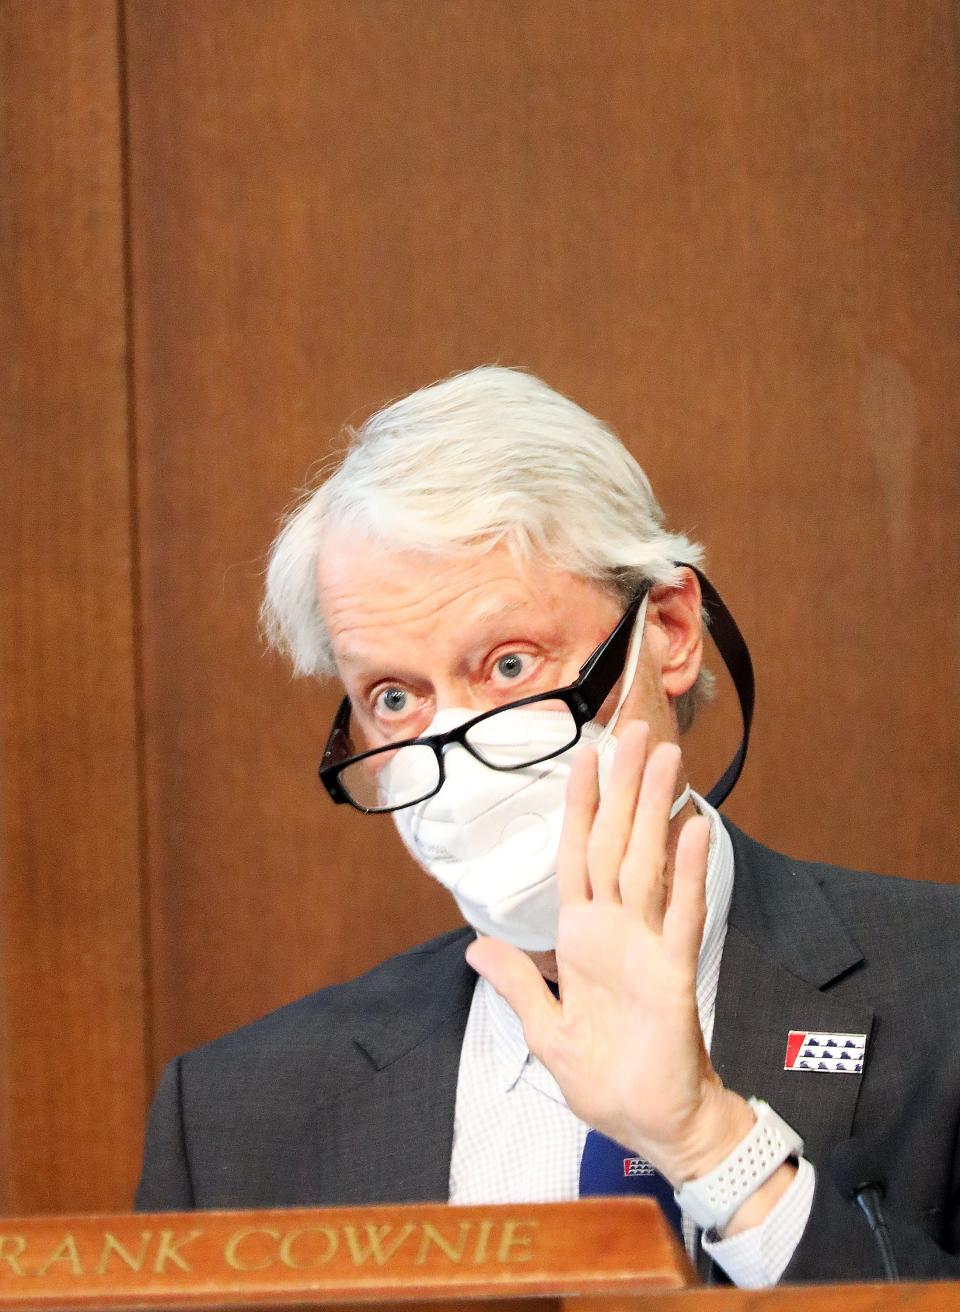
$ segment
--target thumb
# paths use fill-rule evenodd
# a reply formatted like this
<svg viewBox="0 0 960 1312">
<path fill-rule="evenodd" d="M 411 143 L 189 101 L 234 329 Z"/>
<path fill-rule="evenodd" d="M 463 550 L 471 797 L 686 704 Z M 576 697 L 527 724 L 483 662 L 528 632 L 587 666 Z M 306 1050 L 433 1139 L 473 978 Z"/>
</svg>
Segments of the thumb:
<svg viewBox="0 0 960 1312">
<path fill-rule="evenodd" d="M 472 942 L 466 950 L 467 963 L 494 988 L 521 1020 L 528 1048 L 538 1057 L 542 1054 L 554 1029 L 559 1022 L 562 1010 L 530 957 L 519 949 L 500 940 L 483 936 Z"/>
</svg>

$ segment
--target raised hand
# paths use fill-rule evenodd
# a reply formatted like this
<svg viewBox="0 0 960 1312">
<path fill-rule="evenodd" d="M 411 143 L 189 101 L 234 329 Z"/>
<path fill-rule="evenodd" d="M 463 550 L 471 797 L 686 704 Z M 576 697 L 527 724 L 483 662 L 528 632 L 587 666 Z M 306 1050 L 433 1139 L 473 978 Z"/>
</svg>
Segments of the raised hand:
<svg viewBox="0 0 960 1312">
<path fill-rule="evenodd" d="M 744 1099 L 724 1089 L 704 1047 L 696 1005 L 696 970 L 705 917 L 705 887 L 709 824 L 699 816 L 685 822 L 671 860 L 668 815 L 677 790 L 680 749 L 673 743 L 660 743 L 649 754 L 647 725 L 633 723 L 622 732 L 608 788 L 600 801 L 595 750 L 582 748 L 570 779 L 558 869 L 561 905 L 557 950 L 561 1002 L 554 999 L 530 956 L 499 941 L 483 937 L 468 948 L 468 959 L 520 1016 L 529 1048 L 555 1076 L 572 1110 L 584 1121 L 647 1158 L 674 1184 L 707 1172 L 747 1134 L 754 1118 Z"/>
</svg>

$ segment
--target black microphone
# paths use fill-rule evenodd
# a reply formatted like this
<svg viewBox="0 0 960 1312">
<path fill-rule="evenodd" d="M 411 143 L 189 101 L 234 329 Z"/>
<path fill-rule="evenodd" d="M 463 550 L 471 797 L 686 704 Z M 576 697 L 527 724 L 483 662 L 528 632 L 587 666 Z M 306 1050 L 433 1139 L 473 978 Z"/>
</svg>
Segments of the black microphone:
<svg viewBox="0 0 960 1312">
<path fill-rule="evenodd" d="M 865 1217 L 878 1246 L 886 1280 L 897 1282 L 900 1278 L 881 1204 L 884 1194 L 884 1188 L 880 1172 L 869 1148 L 860 1140 L 852 1138 L 839 1144 L 832 1152 L 827 1162 L 829 1173 L 841 1194 L 857 1203 Z"/>
</svg>

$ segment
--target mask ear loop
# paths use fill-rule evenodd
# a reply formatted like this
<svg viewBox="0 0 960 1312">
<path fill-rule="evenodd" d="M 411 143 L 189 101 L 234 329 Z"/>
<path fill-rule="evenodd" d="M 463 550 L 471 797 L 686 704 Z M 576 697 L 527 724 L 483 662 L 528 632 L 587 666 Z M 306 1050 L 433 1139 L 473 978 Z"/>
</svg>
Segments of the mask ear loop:
<svg viewBox="0 0 960 1312">
<path fill-rule="evenodd" d="M 649 593 L 646 593 L 643 599 L 635 621 L 623 673 L 618 701 L 608 723 L 604 727 L 597 745 L 599 750 L 610 738 L 615 728 L 625 701 L 632 688 L 639 662 L 640 651 L 645 628 L 645 622 Z M 688 784 L 673 802 L 669 815 L 670 820 L 674 819 L 689 799 L 691 790 Z"/>
<path fill-rule="evenodd" d="M 608 723 L 604 726 L 598 742 L 598 747 L 603 745 L 612 735 L 627 697 L 632 688 L 638 665 L 644 630 L 649 593 L 645 593 L 635 621 L 622 677 L 619 698 Z"/>
</svg>

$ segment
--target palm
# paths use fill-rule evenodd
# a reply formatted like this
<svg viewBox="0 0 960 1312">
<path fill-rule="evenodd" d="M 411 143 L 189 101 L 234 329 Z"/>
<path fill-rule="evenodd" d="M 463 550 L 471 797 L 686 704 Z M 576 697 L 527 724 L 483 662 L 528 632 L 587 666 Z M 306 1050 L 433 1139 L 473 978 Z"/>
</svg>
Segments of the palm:
<svg viewBox="0 0 960 1312">
<path fill-rule="evenodd" d="M 573 1111 L 620 1142 L 636 1136 L 638 1130 L 627 1109 L 644 1108 L 644 1137 L 650 1142 L 628 1146 L 650 1148 L 652 1143 L 667 1139 L 676 1122 L 682 1122 L 695 1105 L 702 1073 L 702 1044 L 677 1044 L 677 1035 L 693 1033 L 699 1023 L 685 971 L 667 957 L 658 935 L 621 908 L 603 903 L 563 909 L 558 956 L 563 984 L 563 1008 L 547 1036 L 543 1058 L 558 1080 Z"/>
</svg>

